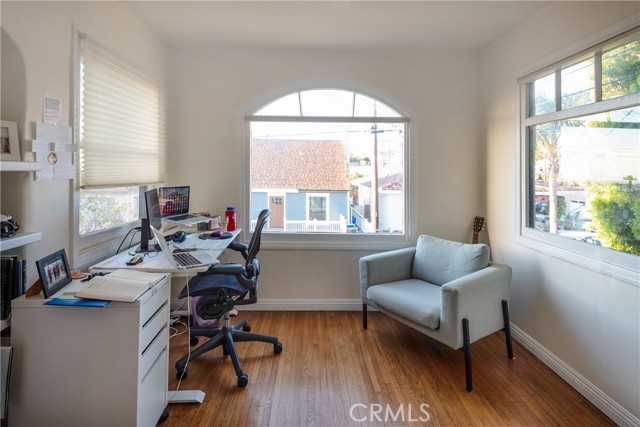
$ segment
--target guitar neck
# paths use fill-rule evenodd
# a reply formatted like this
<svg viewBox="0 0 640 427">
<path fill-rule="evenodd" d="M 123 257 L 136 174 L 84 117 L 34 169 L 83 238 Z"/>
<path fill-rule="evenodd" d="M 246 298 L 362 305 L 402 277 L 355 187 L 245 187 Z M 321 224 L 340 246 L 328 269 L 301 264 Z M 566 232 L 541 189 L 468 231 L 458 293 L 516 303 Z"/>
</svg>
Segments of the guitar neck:
<svg viewBox="0 0 640 427">
<path fill-rule="evenodd" d="M 473 234 L 472 237 L 472 244 L 477 244 L 479 241 L 479 236 L 480 232 L 484 229 L 485 225 L 485 219 L 482 217 L 475 217 L 472 229 Z"/>
</svg>

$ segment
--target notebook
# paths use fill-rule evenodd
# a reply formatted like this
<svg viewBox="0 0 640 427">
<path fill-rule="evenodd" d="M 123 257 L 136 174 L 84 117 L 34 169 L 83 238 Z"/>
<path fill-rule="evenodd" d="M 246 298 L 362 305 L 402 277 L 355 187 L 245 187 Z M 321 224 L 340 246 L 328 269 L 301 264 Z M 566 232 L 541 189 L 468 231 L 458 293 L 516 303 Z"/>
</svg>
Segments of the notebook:
<svg viewBox="0 0 640 427">
<path fill-rule="evenodd" d="M 218 258 L 204 251 L 187 252 L 173 253 L 168 243 L 162 234 L 154 227 L 150 226 L 156 241 L 160 247 L 164 256 L 175 266 L 179 268 L 193 268 L 207 266 L 218 263 Z"/>
<path fill-rule="evenodd" d="M 158 205 L 161 219 L 173 223 L 186 226 L 190 226 L 199 222 L 209 221 L 211 218 L 199 214 L 189 213 L 190 186 L 177 186 L 175 187 L 161 187 L 157 189 Z"/>
</svg>

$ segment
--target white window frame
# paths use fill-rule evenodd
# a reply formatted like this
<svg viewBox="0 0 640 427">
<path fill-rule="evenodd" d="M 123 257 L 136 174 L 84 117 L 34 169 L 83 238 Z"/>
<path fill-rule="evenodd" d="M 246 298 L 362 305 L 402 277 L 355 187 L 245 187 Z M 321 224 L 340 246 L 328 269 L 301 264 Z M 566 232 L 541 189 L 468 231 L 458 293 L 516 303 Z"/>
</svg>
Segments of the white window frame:
<svg viewBox="0 0 640 427">
<path fill-rule="evenodd" d="M 251 137 L 250 126 L 252 121 L 326 122 L 338 123 L 343 122 L 375 122 L 380 123 L 402 121 L 405 125 L 403 154 L 405 187 L 404 204 L 404 234 L 321 233 L 312 234 L 306 233 L 265 233 L 262 238 L 262 246 L 269 249 L 354 250 L 389 250 L 411 246 L 417 239 L 416 231 L 417 227 L 415 172 L 414 164 L 415 154 L 412 149 L 410 134 L 410 115 L 405 108 L 399 107 L 398 103 L 386 96 L 370 89 L 344 83 L 315 84 L 294 85 L 273 93 L 258 101 L 254 107 L 248 111 L 244 118 L 244 143 L 239 146 L 239 156 L 242 162 L 241 168 L 240 189 L 242 197 L 238 205 L 243 212 L 249 212 L 250 202 L 250 141 Z M 312 89 L 336 89 L 357 92 L 382 102 L 403 116 L 399 118 L 373 117 L 334 117 L 258 116 L 254 114 L 271 102 L 297 91 L 311 90 Z M 244 230 L 250 230 L 250 220 L 248 215 L 244 215 L 242 221 Z"/>
<path fill-rule="evenodd" d="M 528 197 L 528 178 L 527 127 L 544 122 L 560 120 L 569 117 L 586 115 L 638 105 L 638 94 L 629 95 L 585 105 L 567 110 L 548 113 L 527 118 L 528 85 L 523 82 L 534 80 L 531 76 L 541 77 L 549 73 L 549 66 L 567 61 L 583 52 L 636 27 L 640 14 L 636 14 L 628 19 L 594 34 L 587 38 L 517 73 L 516 80 L 516 122 L 517 126 L 516 137 L 517 144 L 516 191 L 516 219 L 515 239 L 517 243 L 553 257 L 558 258 L 627 283 L 640 287 L 640 257 L 611 249 L 583 243 L 527 227 Z"/>
<path fill-rule="evenodd" d="M 324 198 L 326 201 L 326 217 L 324 221 L 317 220 L 320 222 L 324 222 L 329 221 L 330 215 L 330 194 L 325 192 L 321 193 L 308 192 L 306 195 L 306 220 L 310 222 L 310 198 Z"/>
</svg>

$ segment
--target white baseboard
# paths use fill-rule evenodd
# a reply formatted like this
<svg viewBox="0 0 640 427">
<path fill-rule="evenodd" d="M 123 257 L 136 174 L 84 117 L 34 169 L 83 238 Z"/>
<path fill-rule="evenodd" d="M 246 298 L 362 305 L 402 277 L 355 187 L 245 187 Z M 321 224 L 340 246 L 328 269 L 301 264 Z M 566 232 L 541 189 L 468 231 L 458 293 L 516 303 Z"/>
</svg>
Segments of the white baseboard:
<svg viewBox="0 0 640 427">
<path fill-rule="evenodd" d="M 512 337 L 515 339 L 575 389 L 584 397 L 620 426 L 629 427 L 640 427 L 640 419 L 631 413 L 563 361 L 518 327 L 511 323 L 511 327 Z"/>
</svg>

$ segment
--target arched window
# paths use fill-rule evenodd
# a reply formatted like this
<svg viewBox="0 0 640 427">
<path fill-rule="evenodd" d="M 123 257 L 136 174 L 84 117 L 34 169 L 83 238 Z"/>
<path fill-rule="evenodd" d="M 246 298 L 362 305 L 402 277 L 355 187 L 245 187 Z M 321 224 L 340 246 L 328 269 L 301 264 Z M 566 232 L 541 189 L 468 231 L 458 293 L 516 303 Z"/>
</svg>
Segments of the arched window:
<svg viewBox="0 0 640 427">
<path fill-rule="evenodd" d="M 261 209 L 270 208 L 272 213 L 266 233 L 286 235 L 296 234 L 328 236 L 361 236 L 365 235 L 406 236 L 408 219 L 407 164 L 407 128 L 409 120 L 385 103 L 356 91 L 337 89 L 311 89 L 298 91 L 272 101 L 246 117 L 249 128 L 248 195 L 251 229 Z"/>
</svg>

